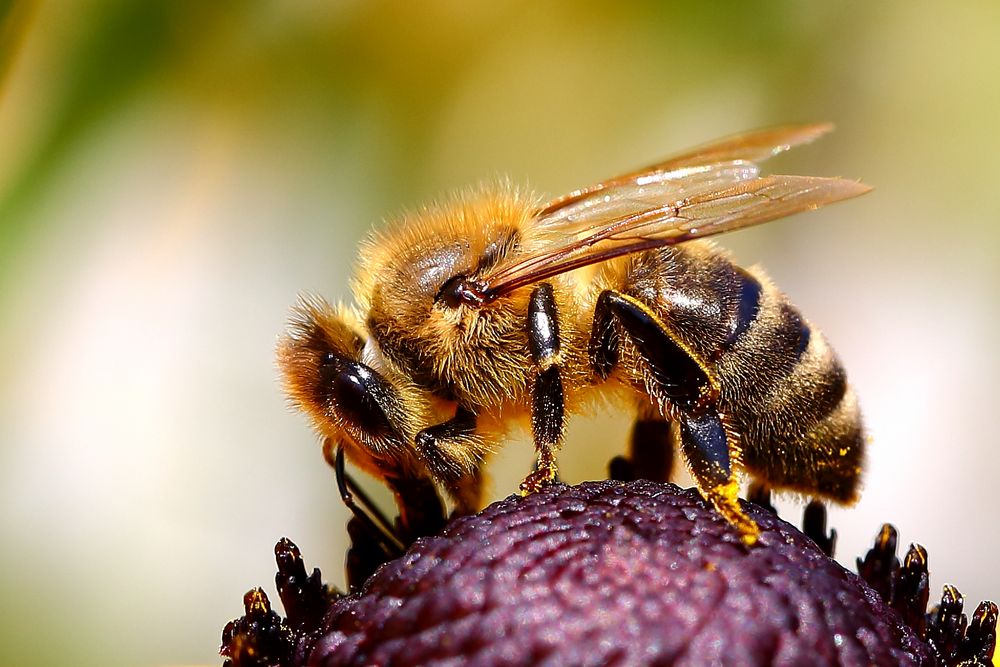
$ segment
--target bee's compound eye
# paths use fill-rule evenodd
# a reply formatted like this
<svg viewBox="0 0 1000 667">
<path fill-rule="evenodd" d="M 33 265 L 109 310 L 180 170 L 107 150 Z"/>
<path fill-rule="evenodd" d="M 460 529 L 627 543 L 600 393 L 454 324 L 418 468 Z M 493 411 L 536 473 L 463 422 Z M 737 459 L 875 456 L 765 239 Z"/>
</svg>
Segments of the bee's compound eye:
<svg viewBox="0 0 1000 667">
<path fill-rule="evenodd" d="M 391 385 L 376 372 L 363 364 L 338 359 L 333 363 L 321 367 L 321 374 L 327 384 L 332 407 L 344 418 L 359 428 L 373 435 L 383 434 L 393 430 L 382 404 L 393 401 L 395 392 Z"/>
<path fill-rule="evenodd" d="M 332 366 L 336 364 L 339 358 L 335 353 L 331 352 L 325 352 L 320 358 L 320 365 L 323 367 L 327 367 Z"/>
</svg>

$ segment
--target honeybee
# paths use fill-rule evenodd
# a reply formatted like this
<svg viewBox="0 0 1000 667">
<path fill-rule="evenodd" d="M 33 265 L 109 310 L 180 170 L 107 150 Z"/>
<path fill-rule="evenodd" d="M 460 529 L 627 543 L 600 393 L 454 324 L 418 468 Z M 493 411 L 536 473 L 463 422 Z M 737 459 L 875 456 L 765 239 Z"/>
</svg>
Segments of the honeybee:
<svg viewBox="0 0 1000 667">
<path fill-rule="evenodd" d="M 277 354 L 289 396 L 310 418 L 324 440 L 328 461 L 340 448 L 358 466 L 386 482 L 396 492 L 403 524 L 417 522 L 413 490 L 434 481 L 443 487 L 461 514 L 479 509 L 485 460 L 500 446 L 509 422 L 530 421 L 538 462 L 519 487 L 526 495 L 555 479 L 566 417 L 597 396 L 631 406 L 636 416 L 631 447 L 617 475 L 667 479 L 678 447 L 700 492 L 750 545 L 757 539 L 758 527 L 740 508 L 737 496 L 740 471 L 769 486 L 850 504 L 857 498 L 865 438 L 858 406 L 840 363 L 820 332 L 803 318 L 760 268 L 737 267 L 723 250 L 702 239 L 861 195 L 870 189 L 858 181 L 812 176 L 760 175 L 757 162 L 827 133 L 829 124 L 780 127 L 733 136 L 543 203 L 534 195 L 505 183 L 482 186 L 401 217 L 364 243 L 354 286 L 355 305 L 333 307 L 315 296 L 302 299 Z"/>
</svg>

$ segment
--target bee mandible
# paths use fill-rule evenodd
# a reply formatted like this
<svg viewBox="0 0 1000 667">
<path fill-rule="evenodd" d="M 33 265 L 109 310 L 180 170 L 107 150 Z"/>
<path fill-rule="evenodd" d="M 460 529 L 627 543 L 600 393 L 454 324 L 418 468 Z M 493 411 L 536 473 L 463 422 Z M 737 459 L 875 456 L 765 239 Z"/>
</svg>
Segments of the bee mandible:
<svg viewBox="0 0 1000 667">
<path fill-rule="evenodd" d="M 355 306 L 333 307 L 317 297 L 303 299 L 279 348 L 279 361 L 292 402 L 308 413 L 330 452 L 342 447 L 350 461 L 388 483 L 396 493 L 404 524 L 420 521 L 407 490 L 435 481 L 445 489 L 460 514 L 477 510 L 481 501 L 484 462 L 500 445 L 511 421 L 528 420 L 537 452 L 536 468 L 520 484 L 524 494 L 555 480 L 566 418 L 597 397 L 630 407 L 636 417 L 625 474 L 665 480 L 670 474 L 673 450 L 679 449 L 700 492 L 750 545 L 757 539 L 758 527 L 740 508 L 737 496 L 740 470 L 766 485 L 849 504 L 857 498 L 865 437 L 857 402 L 838 360 L 824 338 L 757 267 L 741 268 L 704 237 L 743 228 L 864 194 L 870 187 L 854 180 L 800 175 L 761 175 L 757 162 L 829 132 L 830 124 L 781 127 L 733 136 L 546 202 L 506 183 L 483 186 L 399 218 L 364 244 L 354 285 Z"/>
</svg>

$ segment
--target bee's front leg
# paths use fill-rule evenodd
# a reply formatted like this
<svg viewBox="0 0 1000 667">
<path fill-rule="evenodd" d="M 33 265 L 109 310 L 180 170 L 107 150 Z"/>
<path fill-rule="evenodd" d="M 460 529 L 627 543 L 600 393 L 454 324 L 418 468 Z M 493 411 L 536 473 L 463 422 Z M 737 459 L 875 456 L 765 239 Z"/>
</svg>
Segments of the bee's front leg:
<svg viewBox="0 0 1000 667">
<path fill-rule="evenodd" d="M 477 432 L 477 418 L 475 412 L 459 405 L 454 416 L 449 420 L 421 430 L 415 437 L 415 444 L 418 455 L 436 479 L 444 485 L 455 504 L 455 514 L 462 515 L 478 512 L 481 501 L 483 480 L 482 473 L 483 458 L 489 449 Z"/>
<path fill-rule="evenodd" d="M 561 361 L 558 316 L 553 289 L 550 283 L 542 283 L 535 288 L 530 299 L 528 313 L 528 338 L 530 351 L 537 373 L 532 391 L 532 405 L 531 416 L 533 437 L 538 456 L 536 468 L 520 485 L 521 494 L 532 493 L 556 479 L 557 471 L 555 452 L 561 443 L 564 431 L 564 397 L 560 366 Z"/>
<path fill-rule="evenodd" d="M 405 514 L 404 505 L 400 503 L 400 523 L 394 524 L 371 500 L 347 472 L 343 446 L 332 438 L 326 438 L 323 445 L 324 458 L 335 470 L 337 485 L 343 502 L 353 515 L 347 526 L 350 541 L 345 566 L 349 591 L 356 591 L 379 566 L 402 555 L 407 547 L 406 538 L 400 534 Z"/>
<path fill-rule="evenodd" d="M 682 342 L 678 336 L 645 304 L 629 295 L 607 290 L 600 295 L 596 306 L 590 353 L 595 372 L 601 377 L 607 377 L 619 360 L 618 324 L 643 359 L 646 389 L 662 416 L 679 424 L 682 450 L 700 492 L 726 520 L 738 529 L 744 542 L 753 545 L 759 532 L 758 526 L 739 508 L 738 483 L 730 460 L 740 453 L 738 436 L 719 407 L 719 386 L 713 370 Z"/>
</svg>

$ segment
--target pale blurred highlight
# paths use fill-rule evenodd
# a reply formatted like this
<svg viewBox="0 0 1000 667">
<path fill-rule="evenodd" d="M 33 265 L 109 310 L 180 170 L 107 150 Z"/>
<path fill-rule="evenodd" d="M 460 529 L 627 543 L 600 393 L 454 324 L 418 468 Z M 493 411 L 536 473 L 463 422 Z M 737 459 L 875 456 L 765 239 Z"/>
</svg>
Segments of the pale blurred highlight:
<svg viewBox="0 0 1000 667">
<path fill-rule="evenodd" d="M 71 0 L 0 3 L 0 530 L 0 593 L 9 605 L 0 634 L 0 665 L 148 665 L 221 663 L 215 654 L 224 622 L 241 614 L 241 594 L 256 584 L 273 593 L 273 544 L 288 535 L 329 580 L 342 586 L 346 515 L 305 418 L 288 410 L 274 365 L 274 345 L 299 291 L 346 301 L 355 248 L 372 224 L 452 190 L 503 174 L 552 196 L 731 132 L 791 122 L 833 121 L 837 132 L 766 165 L 776 171 L 860 178 L 877 189 L 860 199 L 719 239 L 745 264 L 761 263 L 838 350 L 860 397 L 872 437 L 863 498 L 856 508 L 832 511 L 840 559 L 850 568 L 886 520 L 929 549 L 932 599 L 950 582 L 967 595 L 967 606 L 1000 594 L 994 482 L 1000 459 L 994 406 L 1000 372 L 1000 241 L 996 119 L 1000 110 L 1000 4 L 975 3 L 956 13 L 930 3 L 774 4 L 713 9 L 701 3 L 273 3 Z M 608 459 L 623 449 L 628 420 L 609 414 L 572 421 L 561 463 L 568 482 L 603 477 Z M 522 437 L 500 454 L 492 468 L 494 496 L 508 495 L 532 463 L 531 447 Z M 797 523 L 802 506 L 788 500 L 782 513 Z"/>
</svg>

